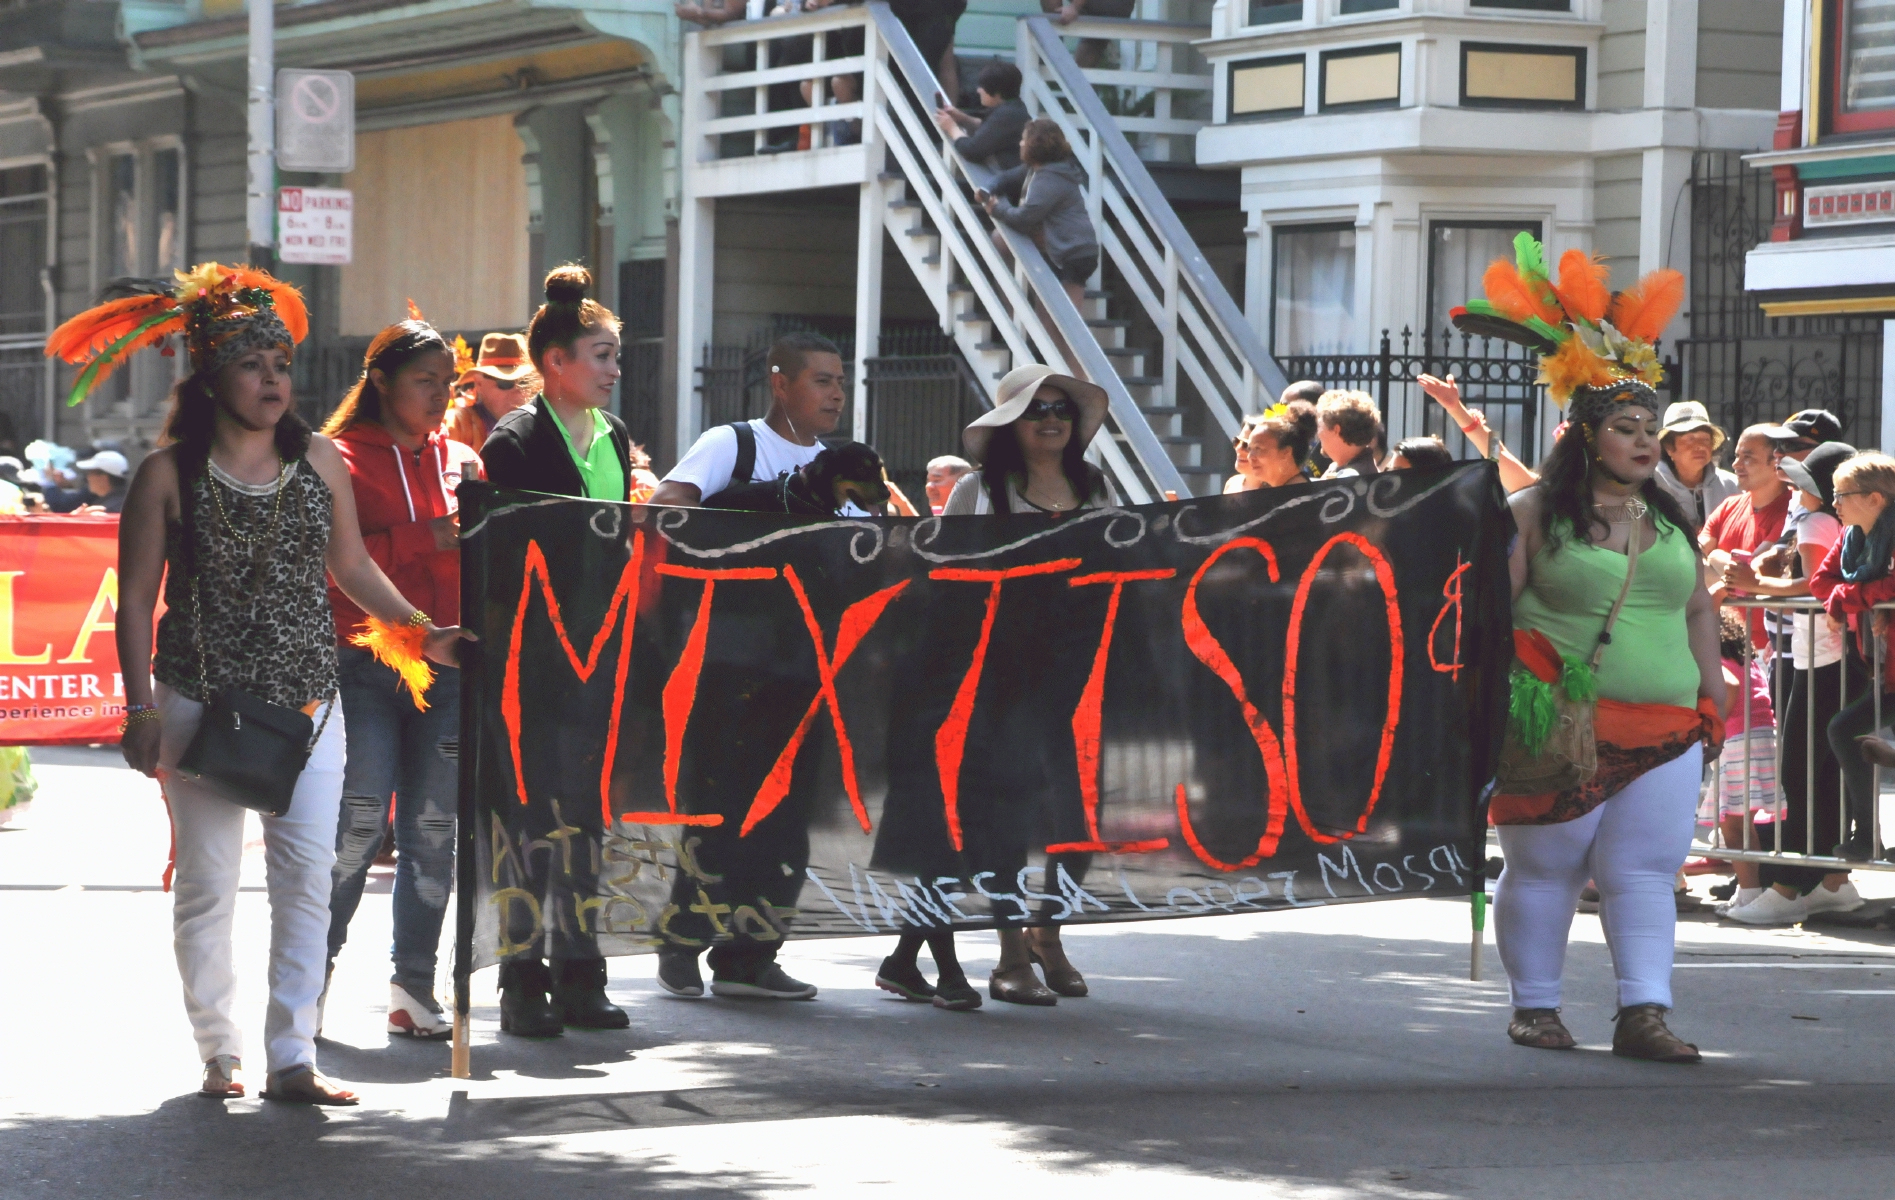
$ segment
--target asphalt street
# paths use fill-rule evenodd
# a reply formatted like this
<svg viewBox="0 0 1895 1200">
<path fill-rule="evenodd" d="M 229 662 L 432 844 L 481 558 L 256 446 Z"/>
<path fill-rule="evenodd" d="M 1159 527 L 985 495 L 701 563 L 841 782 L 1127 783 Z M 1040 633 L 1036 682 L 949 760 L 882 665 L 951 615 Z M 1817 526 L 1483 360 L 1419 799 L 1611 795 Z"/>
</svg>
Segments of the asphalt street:
<svg viewBox="0 0 1895 1200">
<path fill-rule="evenodd" d="M 871 985 L 887 937 L 794 943 L 783 962 L 823 991 L 814 1003 L 675 1000 L 655 987 L 649 958 L 613 960 L 610 994 L 633 1015 L 632 1030 L 530 1042 L 499 1036 L 492 970 L 475 977 L 473 1080 L 449 1079 L 447 1046 L 384 1035 L 390 872 L 378 869 L 337 969 L 321 1065 L 365 1096 L 361 1108 L 324 1110 L 196 1097 L 198 1070 L 171 955 L 170 898 L 158 889 L 168 832 L 156 786 L 124 769 L 113 750 L 36 751 L 42 789 L 28 814 L 0 831 L 0 924 L 18 939 L 0 969 L 0 1197 L 39 1200 L 367 1197 L 564 1200 L 570 1197 L 1174 1196 L 1325 1200 L 1361 1197 L 1629 1200 L 1805 1194 L 1832 1200 L 1886 1200 L 1895 1193 L 1895 935 L 1870 929 L 1748 930 L 1696 915 L 1681 922 L 1675 1029 L 1708 1052 L 1697 1068 L 1631 1062 L 1610 1056 L 1611 973 L 1596 917 L 1578 916 L 1567 971 L 1567 1019 L 1583 1046 L 1571 1054 L 1526 1050 L 1506 1041 L 1507 993 L 1489 933 L 1486 981 L 1468 981 L 1468 903 L 1431 899 L 1074 930 L 1066 939 L 1094 994 L 1045 1011 L 993 1004 L 967 1015 L 902 1003 Z M 238 966 L 257 1091 L 268 923 L 260 856 L 253 841 L 237 915 Z M 961 938 L 970 975 L 984 977 L 995 956 L 990 936 Z M 1895 896 L 1895 877 L 1863 875 L 1865 895 Z"/>
</svg>

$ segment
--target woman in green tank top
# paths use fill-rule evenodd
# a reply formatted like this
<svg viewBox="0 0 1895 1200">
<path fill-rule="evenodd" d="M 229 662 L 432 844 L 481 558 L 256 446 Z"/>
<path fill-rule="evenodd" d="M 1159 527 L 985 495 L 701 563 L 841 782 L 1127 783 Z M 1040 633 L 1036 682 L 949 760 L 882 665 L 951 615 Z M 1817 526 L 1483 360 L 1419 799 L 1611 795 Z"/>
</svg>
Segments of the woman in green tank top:
<svg viewBox="0 0 1895 1200">
<path fill-rule="evenodd" d="M 1495 900 L 1498 947 L 1510 977 L 1514 1012 L 1508 1033 L 1515 1042 L 1536 1048 L 1569 1049 L 1575 1041 L 1560 1019 L 1560 975 L 1578 893 L 1590 877 L 1601 892 L 1601 913 L 1618 978 L 1617 1055 L 1673 1062 L 1698 1062 L 1698 1051 L 1666 1028 L 1676 916 L 1672 885 L 1692 839 L 1706 737 L 1721 737 L 1725 693 L 1719 660 L 1716 610 L 1705 588 L 1693 531 L 1677 504 L 1653 479 L 1660 458 L 1658 397 L 1646 384 L 1630 379 L 1605 387 L 1576 389 L 1568 427 L 1542 466 L 1541 483 L 1510 498 L 1519 532 L 1510 556 L 1516 634 L 1542 633 L 1572 669 L 1582 668 L 1605 643 L 1595 672 L 1599 771 L 1590 781 L 1567 791 L 1540 796 L 1495 796 L 1491 812 L 1506 863 Z M 1609 638 L 1601 637 L 1622 590 L 1625 601 Z M 1640 538 L 1635 569 L 1628 558 L 1632 537 Z"/>
</svg>

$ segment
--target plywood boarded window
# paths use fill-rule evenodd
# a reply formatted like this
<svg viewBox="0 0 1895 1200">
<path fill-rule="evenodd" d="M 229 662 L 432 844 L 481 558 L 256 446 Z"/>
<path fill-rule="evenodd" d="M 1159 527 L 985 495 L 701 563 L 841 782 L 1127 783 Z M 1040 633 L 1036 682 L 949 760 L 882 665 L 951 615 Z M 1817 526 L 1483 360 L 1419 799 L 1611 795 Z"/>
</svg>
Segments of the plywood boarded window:
<svg viewBox="0 0 1895 1200">
<path fill-rule="evenodd" d="M 1305 59 L 1300 55 L 1242 61 L 1231 63 L 1229 79 L 1229 118 L 1234 119 L 1300 114 L 1304 108 Z"/>
<path fill-rule="evenodd" d="M 1519 46 L 1464 42 L 1461 47 L 1462 69 L 1461 102 L 1464 106 L 1557 109 L 1583 109 L 1585 105 L 1585 48 Z"/>
<path fill-rule="evenodd" d="M 354 251 L 352 264 L 342 268 L 340 331 L 343 336 L 368 336 L 406 316 L 406 301 L 411 297 L 430 322 L 443 330 L 477 332 L 521 329 L 531 313 L 527 285 L 529 259 L 527 190 L 521 144 L 510 117 L 502 116 L 358 134 L 356 168 L 342 183 L 354 192 Z"/>
</svg>

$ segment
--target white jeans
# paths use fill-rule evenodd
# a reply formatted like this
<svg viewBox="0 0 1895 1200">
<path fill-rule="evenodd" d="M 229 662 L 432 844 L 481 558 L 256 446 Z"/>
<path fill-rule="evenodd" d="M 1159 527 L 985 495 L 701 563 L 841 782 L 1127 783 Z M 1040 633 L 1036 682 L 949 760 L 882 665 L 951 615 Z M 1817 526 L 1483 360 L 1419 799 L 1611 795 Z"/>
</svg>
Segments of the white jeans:
<svg viewBox="0 0 1895 1200">
<path fill-rule="evenodd" d="M 175 852 L 174 944 L 187 1009 L 202 1061 L 221 1054 L 242 1055 L 242 1032 L 232 1016 L 235 981 L 232 963 L 232 934 L 247 811 L 179 779 L 173 769 L 198 728 L 204 706 L 157 683 L 154 698 L 161 715 L 160 775 L 173 824 Z M 301 1064 L 314 1064 L 317 1011 L 326 966 L 331 871 L 334 861 L 346 744 L 343 715 L 338 704 L 297 783 L 290 811 L 282 818 L 262 817 L 271 923 L 268 1006 L 265 1020 L 266 1068 L 273 1072 Z"/>
<path fill-rule="evenodd" d="M 1670 1007 L 1676 916 L 1674 884 L 1693 835 L 1702 770 L 1702 746 L 1693 746 L 1685 754 L 1644 774 L 1582 818 L 1555 825 L 1505 825 L 1497 831 L 1506 866 L 1498 882 L 1494 907 L 1498 950 L 1508 974 L 1515 1008 L 1559 1008 L 1564 957 L 1578 894 L 1589 878 L 1601 893 L 1601 920 L 1615 969 L 1620 1007 L 1650 1003 Z"/>
</svg>

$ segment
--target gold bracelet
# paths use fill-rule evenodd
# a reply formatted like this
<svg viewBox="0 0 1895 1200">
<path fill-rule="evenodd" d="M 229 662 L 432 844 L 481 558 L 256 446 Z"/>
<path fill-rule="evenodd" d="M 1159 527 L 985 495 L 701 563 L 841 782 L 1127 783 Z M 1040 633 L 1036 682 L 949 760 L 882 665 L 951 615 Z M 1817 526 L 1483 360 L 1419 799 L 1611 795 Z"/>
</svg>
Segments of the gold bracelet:
<svg viewBox="0 0 1895 1200">
<path fill-rule="evenodd" d="M 121 722 L 120 733 L 125 733 L 132 727 L 139 724 L 160 719 L 160 713 L 154 708 L 148 708 L 129 713 Z"/>
</svg>

